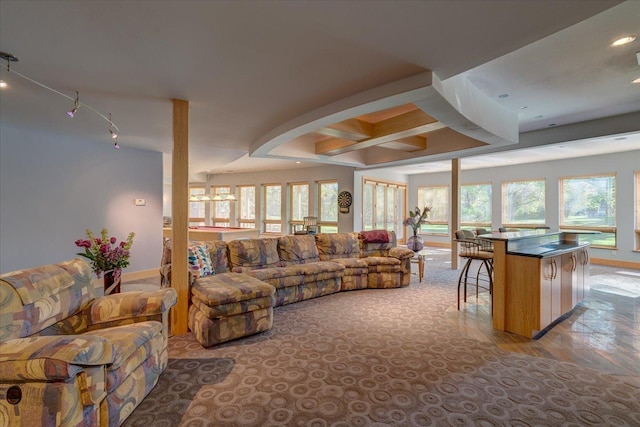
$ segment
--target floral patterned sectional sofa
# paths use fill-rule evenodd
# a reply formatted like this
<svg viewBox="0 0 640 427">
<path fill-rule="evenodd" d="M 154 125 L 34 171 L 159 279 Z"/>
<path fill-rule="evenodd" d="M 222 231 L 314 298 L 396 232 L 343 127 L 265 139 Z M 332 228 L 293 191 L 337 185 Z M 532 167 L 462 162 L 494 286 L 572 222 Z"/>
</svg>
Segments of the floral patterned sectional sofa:
<svg viewBox="0 0 640 427">
<path fill-rule="evenodd" d="M 118 426 L 125 420 L 153 388 L 167 365 L 168 313 L 178 299 L 175 290 L 170 288 L 147 292 L 130 292 L 99 297 L 93 285 L 91 268 L 84 260 L 74 260 L 11 272 L 0 276 L 0 426 Z"/>
<path fill-rule="evenodd" d="M 395 233 L 384 230 L 310 235 L 289 235 L 276 238 L 245 239 L 226 241 L 191 242 L 190 256 L 194 262 L 192 266 L 191 304 L 189 310 L 189 326 L 198 341 L 205 347 L 270 329 L 273 321 L 273 307 L 279 306 L 343 291 L 371 288 L 393 288 L 409 286 L 411 270 L 410 261 L 414 254 L 411 250 L 397 246 Z M 163 285 L 168 286 L 171 279 L 171 242 L 166 240 L 161 269 Z"/>
</svg>

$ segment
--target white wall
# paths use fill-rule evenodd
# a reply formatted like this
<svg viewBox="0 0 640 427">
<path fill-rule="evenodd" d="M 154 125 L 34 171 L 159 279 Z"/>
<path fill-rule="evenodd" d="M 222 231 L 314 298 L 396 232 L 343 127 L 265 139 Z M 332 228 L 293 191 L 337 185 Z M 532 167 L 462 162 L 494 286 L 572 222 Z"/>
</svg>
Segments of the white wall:
<svg viewBox="0 0 640 427">
<path fill-rule="evenodd" d="M 285 184 L 295 182 L 310 182 L 310 197 L 309 206 L 311 215 L 317 214 L 317 196 L 313 183 L 320 180 L 338 180 L 339 192 L 348 191 L 354 196 L 354 168 L 350 167 L 329 165 L 318 166 L 318 167 L 271 171 L 229 174 L 215 174 L 209 175 L 207 185 L 231 185 L 231 191 L 235 192 L 235 186 L 244 185 L 256 185 L 256 216 L 260 221 L 262 208 L 259 185 L 264 184 L 283 184 L 283 201 L 287 188 Z M 338 227 L 340 232 L 348 232 L 353 231 L 353 205 L 348 214 L 338 213 Z M 283 206 L 282 218 L 288 218 L 288 210 Z M 288 222 L 283 225 L 283 234 L 289 233 Z M 262 223 L 258 228 L 263 229 Z M 232 206 L 232 218 L 234 208 Z"/>
<path fill-rule="evenodd" d="M 131 264 L 124 273 L 158 268 L 161 254 L 162 240 L 162 153 L 126 148 L 126 137 L 121 140 L 121 149 L 115 150 L 111 143 L 83 141 L 3 127 L 0 130 L 0 273 L 74 258 L 79 249 L 74 244 L 75 240 L 85 237 L 85 230 L 90 229 L 98 234 L 104 226 L 120 241 L 132 231 L 136 233 L 132 250 Z M 134 206 L 135 198 L 146 199 L 146 206 Z"/>
<path fill-rule="evenodd" d="M 592 257 L 635 262 L 640 262 L 640 252 L 634 252 L 634 215 L 635 211 L 634 200 L 634 171 L 640 171 L 640 151 L 635 151 L 553 161 L 462 171 L 460 177 L 460 184 L 492 183 L 492 229 L 496 230 L 502 225 L 501 210 L 502 181 L 518 180 L 545 179 L 546 225 L 556 230 L 559 226 L 560 199 L 559 190 L 559 179 L 563 177 L 616 173 L 616 204 L 617 250 L 592 249 Z M 413 175 L 409 179 L 409 207 L 417 203 L 417 190 L 418 186 L 450 184 L 451 177 L 449 172 Z M 437 242 L 450 242 L 450 237 L 425 236 L 425 240 Z M 464 168 L 464 158 L 460 162 Z"/>
</svg>

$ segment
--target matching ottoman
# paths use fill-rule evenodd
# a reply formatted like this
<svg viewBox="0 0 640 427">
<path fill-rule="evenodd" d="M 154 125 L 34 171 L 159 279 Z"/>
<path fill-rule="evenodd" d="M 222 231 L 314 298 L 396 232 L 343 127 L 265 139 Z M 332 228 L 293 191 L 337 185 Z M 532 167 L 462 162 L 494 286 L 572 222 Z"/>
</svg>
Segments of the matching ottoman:
<svg viewBox="0 0 640 427">
<path fill-rule="evenodd" d="M 262 332 L 271 329 L 273 322 L 273 307 L 275 299 L 275 287 L 242 273 L 224 273 L 200 278 L 191 288 L 192 304 L 189 309 L 188 325 L 198 342 L 205 347 L 210 347 L 231 340 Z"/>
</svg>

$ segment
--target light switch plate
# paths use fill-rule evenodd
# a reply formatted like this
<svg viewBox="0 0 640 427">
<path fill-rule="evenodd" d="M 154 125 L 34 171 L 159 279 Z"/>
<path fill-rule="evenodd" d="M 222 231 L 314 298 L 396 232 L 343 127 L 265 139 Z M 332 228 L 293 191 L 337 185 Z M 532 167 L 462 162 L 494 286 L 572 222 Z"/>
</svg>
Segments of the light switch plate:
<svg viewBox="0 0 640 427">
<path fill-rule="evenodd" d="M 135 199 L 135 205 L 138 206 L 146 206 L 146 200 L 144 199 Z"/>
</svg>

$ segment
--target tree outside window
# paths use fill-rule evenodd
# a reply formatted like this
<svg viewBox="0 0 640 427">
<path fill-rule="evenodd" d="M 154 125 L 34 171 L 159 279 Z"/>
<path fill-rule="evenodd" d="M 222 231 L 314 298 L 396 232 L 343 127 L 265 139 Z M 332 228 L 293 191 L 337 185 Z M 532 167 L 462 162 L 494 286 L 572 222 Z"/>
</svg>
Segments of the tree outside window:
<svg viewBox="0 0 640 427">
<path fill-rule="evenodd" d="M 482 228 L 491 227 L 492 215 L 492 206 L 491 202 L 492 188 L 491 184 L 469 184 L 460 186 L 460 205 L 461 225 L 469 228 L 484 227 Z"/>
<path fill-rule="evenodd" d="M 545 224 L 545 180 L 533 180 L 529 181 L 512 181 L 503 183 L 503 226 L 533 226 Z"/>
<path fill-rule="evenodd" d="M 237 203 L 238 205 L 238 223 L 241 228 L 256 228 L 255 218 L 256 220 L 255 211 L 255 186 L 238 186 L 239 195 Z"/>
<path fill-rule="evenodd" d="M 610 175 L 560 178 L 561 198 L 561 210 L 560 227 L 567 229 L 581 229 L 598 231 L 602 234 L 594 235 L 584 235 L 579 238 L 583 241 L 590 241 L 593 246 L 606 247 L 616 247 L 616 176 Z"/>
<path fill-rule="evenodd" d="M 279 184 L 264 184 L 264 214 L 265 233 L 278 233 L 282 232 L 281 212 L 282 206 L 282 186 Z"/>
<path fill-rule="evenodd" d="M 322 181 L 318 183 L 318 214 L 319 218 L 318 223 L 319 231 L 322 233 L 338 233 L 338 206 L 337 202 L 338 194 L 338 181 Z"/>
<path fill-rule="evenodd" d="M 449 186 L 427 186 L 418 188 L 418 207 L 422 210 L 425 206 L 432 207 L 428 216 L 427 223 L 421 224 L 419 233 L 444 235 L 448 235 L 449 231 Z"/>
</svg>

